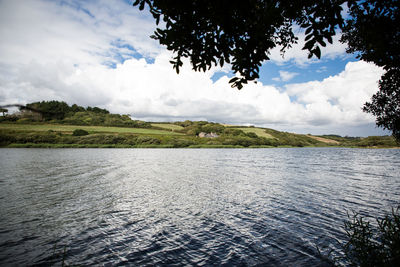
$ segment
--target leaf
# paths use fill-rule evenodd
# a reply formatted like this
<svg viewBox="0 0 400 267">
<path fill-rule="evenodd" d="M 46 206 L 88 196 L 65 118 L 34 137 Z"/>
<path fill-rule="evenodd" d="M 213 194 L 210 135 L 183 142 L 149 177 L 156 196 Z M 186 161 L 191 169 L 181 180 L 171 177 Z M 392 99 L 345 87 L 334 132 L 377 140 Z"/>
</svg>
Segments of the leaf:
<svg viewBox="0 0 400 267">
<path fill-rule="evenodd" d="M 321 56 L 321 51 L 318 45 L 314 50 L 314 54 L 316 55 L 319 60 Z"/>
<path fill-rule="evenodd" d="M 321 39 L 317 41 L 322 45 L 320 46 L 326 47 L 326 43 Z"/>
<path fill-rule="evenodd" d="M 331 44 L 333 43 L 332 37 L 329 35 L 326 36 L 327 41 Z"/>
<path fill-rule="evenodd" d="M 156 25 L 158 25 L 160 21 L 160 14 L 156 14 L 158 15 L 154 15 L 154 16 L 156 20 Z"/>
<path fill-rule="evenodd" d="M 143 0 L 140 4 L 139 9 L 141 11 L 144 9 L 145 3 Z"/>
<path fill-rule="evenodd" d="M 240 79 L 237 77 L 235 77 L 231 79 L 230 78 L 229 83 L 233 83 L 237 81 L 238 80 Z"/>
<path fill-rule="evenodd" d="M 311 39 L 310 41 L 306 42 L 303 48 L 301 49 L 304 50 L 311 50 L 315 43 L 315 39 Z"/>
</svg>

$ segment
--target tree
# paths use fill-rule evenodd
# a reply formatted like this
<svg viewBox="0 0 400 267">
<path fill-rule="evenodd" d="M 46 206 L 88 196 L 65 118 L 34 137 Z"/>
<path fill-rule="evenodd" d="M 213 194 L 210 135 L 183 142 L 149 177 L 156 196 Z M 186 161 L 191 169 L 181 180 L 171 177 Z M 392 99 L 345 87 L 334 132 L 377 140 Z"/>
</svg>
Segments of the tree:
<svg viewBox="0 0 400 267">
<path fill-rule="evenodd" d="M 343 19 L 341 15 L 343 0 L 334 0 L 314 1 L 310 0 L 296 1 L 256 0 L 229 0 L 207 1 L 195 0 L 191 1 L 169 0 L 137 0 L 132 4 L 142 10 L 148 5 L 150 12 L 156 20 L 157 26 L 162 21 L 161 27 L 156 29 L 152 37 L 177 55 L 171 62 L 178 73 L 181 66 L 183 57 L 189 57 L 194 70 L 199 71 L 205 71 L 213 66 L 231 63 L 233 72 L 240 76 L 230 80 L 232 86 L 241 89 L 246 82 L 259 79 L 259 68 L 264 61 L 269 59 L 269 53 L 275 46 L 281 46 L 282 53 L 298 40 L 293 31 L 294 23 L 306 29 L 307 41 L 304 47 L 309 53 L 310 58 L 314 55 L 319 58 L 321 54 L 320 47 L 326 45 L 326 41 L 332 43 L 332 38 L 335 34 L 335 27 L 343 25 Z"/>
<path fill-rule="evenodd" d="M 47 120 L 57 119 L 58 120 L 62 120 L 70 110 L 69 106 L 66 102 L 62 101 L 57 101 L 53 100 L 51 101 L 46 101 L 36 102 L 28 104 L 25 106 L 20 107 L 20 109 L 27 109 L 33 111 L 35 111 L 41 113 L 44 119 Z"/>
<path fill-rule="evenodd" d="M 73 104 L 70 109 L 71 111 L 71 112 L 75 113 L 80 112 L 84 112 L 85 110 L 85 108 L 81 106 L 76 105 L 78 104 Z"/>
<path fill-rule="evenodd" d="M 371 113 L 376 117 L 376 125 L 385 129 L 390 130 L 398 142 L 400 141 L 400 68 L 391 68 L 382 76 L 379 82 L 379 86 L 380 90 L 372 96 L 372 101 L 364 104 L 363 111 Z"/>
<path fill-rule="evenodd" d="M 8 112 L 8 109 L 4 108 L 0 108 L 0 111 L 3 115 L 4 116 L 6 115 L 4 114 Z"/>
<path fill-rule="evenodd" d="M 88 106 L 86 110 L 92 112 L 96 113 L 109 114 L 110 112 L 108 110 L 99 108 L 97 107 L 92 107 Z"/>
<path fill-rule="evenodd" d="M 370 0 L 358 5 L 353 5 L 350 9 L 350 17 L 345 26 L 341 41 L 348 44 L 347 52 L 352 53 L 358 53 L 358 58 L 368 62 L 372 62 L 386 70 L 379 82 L 379 91 L 373 95 L 371 102 L 365 103 L 363 110 L 376 116 L 376 121 L 377 125 L 391 131 L 396 139 L 400 142 L 400 55 L 399 51 L 400 43 L 400 29 L 399 2 L 396 0 Z"/>
<path fill-rule="evenodd" d="M 183 64 L 182 58 L 189 58 L 194 71 L 205 71 L 213 66 L 229 63 L 236 76 L 230 80 L 231 86 L 240 89 L 249 81 L 256 81 L 259 76 L 259 68 L 265 60 L 269 60 L 269 52 L 276 47 L 280 47 L 282 54 L 298 40 L 294 30 L 298 27 L 305 30 L 305 44 L 303 49 L 308 51 L 310 58 L 314 56 L 320 59 L 321 53 L 320 47 L 332 42 L 332 38 L 339 29 L 344 32 L 342 40 L 349 45 L 348 52 L 359 53 L 359 58 L 389 69 L 399 69 L 398 45 L 399 39 L 399 0 L 329 0 L 313 1 L 309 0 L 295 1 L 269 0 L 229 0 L 207 1 L 194 0 L 190 1 L 170 0 L 137 0 L 132 4 L 142 10 L 147 7 L 159 26 L 151 36 L 174 53 L 174 58 L 170 61 L 177 72 Z M 377 125 L 391 130 L 395 133 L 399 131 L 399 126 L 395 123 L 399 118 L 398 112 L 394 115 L 386 111 L 386 104 L 377 106 L 373 101 L 374 110 L 367 105 L 364 110 L 368 112 L 375 110 L 391 120 Z M 380 84 L 384 84 L 398 95 L 399 88 L 389 81 L 397 80 L 398 71 L 393 71 L 383 77 Z M 350 17 L 345 20 L 342 13 L 344 4 L 348 7 Z M 393 95 L 382 92 L 387 97 L 394 100 L 389 105 L 396 105 Z"/>
</svg>

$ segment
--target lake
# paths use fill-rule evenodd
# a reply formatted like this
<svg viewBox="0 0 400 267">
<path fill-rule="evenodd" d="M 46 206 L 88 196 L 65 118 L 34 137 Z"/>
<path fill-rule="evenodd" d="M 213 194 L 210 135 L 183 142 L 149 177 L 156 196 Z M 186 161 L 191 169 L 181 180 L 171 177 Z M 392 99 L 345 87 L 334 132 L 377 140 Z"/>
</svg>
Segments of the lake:
<svg viewBox="0 0 400 267">
<path fill-rule="evenodd" d="M 318 253 L 316 246 L 326 253 L 332 249 L 337 250 L 345 238 L 343 226 L 348 212 L 355 211 L 367 217 L 382 216 L 400 203 L 400 149 L 299 148 L 243 149 L 5 149 L 0 149 L 0 266 L 51 265 L 124 265 L 143 266 L 166 265 L 207 265 L 325 266 L 326 262 Z"/>
</svg>

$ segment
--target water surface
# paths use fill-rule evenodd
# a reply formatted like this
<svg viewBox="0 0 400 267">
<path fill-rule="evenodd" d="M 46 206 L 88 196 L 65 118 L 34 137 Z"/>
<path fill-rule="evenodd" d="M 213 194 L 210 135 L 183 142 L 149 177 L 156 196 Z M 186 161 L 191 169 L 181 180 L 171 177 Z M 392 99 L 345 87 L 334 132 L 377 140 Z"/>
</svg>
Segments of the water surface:
<svg viewBox="0 0 400 267">
<path fill-rule="evenodd" d="M 343 224 L 347 211 L 354 210 L 368 217 L 381 216 L 391 208 L 400 204 L 400 150 L 378 150 L 335 148 L 290 148 L 286 149 L 0 149 L 0 265 L 44 265 L 65 263 L 84 265 L 133 265 L 138 266 L 171 265 L 217 265 L 322 266 L 327 265 L 316 250 L 317 246 L 324 251 L 339 248 L 337 243 L 344 240 Z"/>
</svg>

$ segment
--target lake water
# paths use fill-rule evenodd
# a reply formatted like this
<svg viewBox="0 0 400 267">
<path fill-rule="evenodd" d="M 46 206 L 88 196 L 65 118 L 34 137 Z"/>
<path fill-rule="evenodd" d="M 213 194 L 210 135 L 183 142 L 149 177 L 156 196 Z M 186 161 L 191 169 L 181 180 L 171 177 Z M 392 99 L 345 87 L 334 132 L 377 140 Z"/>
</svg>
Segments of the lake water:
<svg viewBox="0 0 400 267">
<path fill-rule="evenodd" d="M 377 150 L 336 148 L 278 148 L 274 149 L 0 149 L 0 265 L 73 265 L 122 265 L 143 266 L 166 265 L 211 265 L 323 266 L 327 263 L 319 256 L 316 246 L 325 251 L 338 248 L 338 243 L 344 239 L 343 223 L 347 217 L 346 212 L 354 210 L 368 217 L 381 216 L 400 203 L 400 150 L 381 149 Z"/>
</svg>

